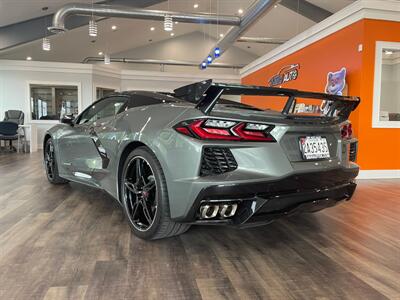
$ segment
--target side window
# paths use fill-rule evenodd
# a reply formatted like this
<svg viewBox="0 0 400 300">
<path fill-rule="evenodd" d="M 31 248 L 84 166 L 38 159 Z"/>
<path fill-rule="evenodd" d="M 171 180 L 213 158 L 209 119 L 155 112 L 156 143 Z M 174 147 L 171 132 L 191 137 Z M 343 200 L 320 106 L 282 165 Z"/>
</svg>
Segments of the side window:
<svg viewBox="0 0 400 300">
<path fill-rule="evenodd" d="M 125 105 L 127 101 L 126 97 L 115 96 L 113 97 L 106 98 L 98 102 L 93 105 L 83 113 L 78 121 L 78 124 L 92 123 L 100 119 L 106 118 L 115 115 L 120 112 Z"/>
</svg>

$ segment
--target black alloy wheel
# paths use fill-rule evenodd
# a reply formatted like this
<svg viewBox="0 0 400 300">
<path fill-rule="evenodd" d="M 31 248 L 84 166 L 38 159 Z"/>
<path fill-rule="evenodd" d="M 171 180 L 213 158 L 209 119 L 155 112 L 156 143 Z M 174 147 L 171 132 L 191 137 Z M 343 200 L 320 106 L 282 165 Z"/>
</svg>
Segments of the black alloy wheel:
<svg viewBox="0 0 400 300">
<path fill-rule="evenodd" d="M 146 159 L 140 156 L 135 156 L 129 163 L 127 171 L 124 180 L 124 187 L 125 189 L 124 194 L 127 214 L 133 226 L 140 231 L 145 231 L 149 229 L 154 222 L 157 211 L 157 186 L 152 168 Z"/>
<path fill-rule="evenodd" d="M 189 229 L 190 225 L 188 224 L 174 222 L 170 216 L 170 205 L 169 201 L 166 181 L 163 170 L 160 163 L 154 153 L 148 147 L 142 146 L 132 151 L 128 156 L 124 162 L 120 184 L 120 198 L 123 205 L 123 209 L 133 233 L 140 238 L 148 240 L 154 240 L 169 237 L 183 233 Z"/>
<path fill-rule="evenodd" d="M 51 181 L 54 179 L 55 159 L 54 151 L 54 147 L 50 139 L 46 144 L 46 147 L 44 157 L 46 171 L 49 181 Z"/>
<path fill-rule="evenodd" d="M 56 184 L 61 184 L 66 183 L 69 181 L 64 179 L 59 176 L 57 163 L 54 144 L 51 138 L 49 138 L 46 143 L 45 145 L 44 154 L 44 164 L 47 176 L 48 181 L 51 183 Z"/>
</svg>

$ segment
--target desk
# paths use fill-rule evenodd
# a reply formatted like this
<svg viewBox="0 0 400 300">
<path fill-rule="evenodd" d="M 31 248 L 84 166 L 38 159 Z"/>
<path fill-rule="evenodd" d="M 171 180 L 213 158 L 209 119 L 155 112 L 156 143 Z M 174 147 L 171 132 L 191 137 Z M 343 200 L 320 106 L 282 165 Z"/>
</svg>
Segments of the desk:
<svg viewBox="0 0 400 300">
<path fill-rule="evenodd" d="M 26 145 L 26 141 L 29 140 L 30 144 L 30 153 L 38 151 L 37 150 L 37 129 L 35 124 L 25 124 L 23 125 L 19 125 L 19 127 L 24 133 L 25 139 L 24 150 L 27 150 L 25 149 Z M 27 133 L 28 130 L 29 135 Z M 28 140 L 28 135 L 29 137 L 29 139 Z"/>
</svg>

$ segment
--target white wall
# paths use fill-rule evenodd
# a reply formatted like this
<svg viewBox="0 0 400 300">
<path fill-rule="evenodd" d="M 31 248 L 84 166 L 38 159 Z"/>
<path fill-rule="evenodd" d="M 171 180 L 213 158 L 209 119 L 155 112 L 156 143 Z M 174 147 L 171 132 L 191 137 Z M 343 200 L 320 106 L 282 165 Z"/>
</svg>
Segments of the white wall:
<svg viewBox="0 0 400 300">
<path fill-rule="evenodd" d="M 35 123 L 38 133 L 38 145 L 40 148 L 43 137 L 46 130 L 58 122 L 58 121 L 39 120 L 31 121 L 30 114 L 29 82 L 41 83 L 68 84 L 77 84 L 80 89 L 78 97 L 80 101 L 79 106 L 80 112 L 95 100 L 96 94 L 96 86 L 100 87 L 111 88 L 122 91 L 131 90 L 173 91 L 175 88 L 198 81 L 211 78 L 219 82 L 226 82 L 239 83 L 240 79 L 238 75 L 222 74 L 213 74 L 209 72 L 201 74 L 183 73 L 184 72 L 174 73 L 151 71 L 120 70 L 115 68 L 115 65 L 107 66 L 66 63 L 0 60 L 0 121 L 4 118 L 5 110 L 14 109 L 22 110 L 25 114 L 25 123 Z"/>
<path fill-rule="evenodd" d="M 76 64 L 31 62 L 19 61 L 0 61 L 0 80 L 1 84 L 0 97 L 0 119 L 3 119 L 5 111 L 12 109 L 22 110 L 25 114 L 25 123 L 31 123 L 30 103 L 29 94 L 29 82 L 48 84 L 46 83 L 59 84 L 77 84 L 80 89 L 78 98 L 80 99 L 79 108 L 85 107 L 92 102 L 92 66 Z M 58 121 L 33 121 L 38 126 L 38 141 L 42 140 L 44 132 Z"/>
<path fill-rule="evenodd" d="M 119 70 L 108 69 L 101 66 L 96 66 L 93 71 L 93 100 L 97 100 L 96 97 L 96 88 L 100 87 L 102 88 L 106 88 L 113 89 L 117 91 L 121 91 L 121 71 Z"/>
</svg>

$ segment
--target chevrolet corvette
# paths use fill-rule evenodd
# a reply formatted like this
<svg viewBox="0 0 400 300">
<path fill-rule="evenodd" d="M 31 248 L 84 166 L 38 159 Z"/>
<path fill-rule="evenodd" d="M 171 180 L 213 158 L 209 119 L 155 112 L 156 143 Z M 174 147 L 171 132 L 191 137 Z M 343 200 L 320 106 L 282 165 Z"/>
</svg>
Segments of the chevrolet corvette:
<svg viewBox="0 0 400 300">
<path fill-rule="evenodd" d="M 144 239 L 160 239 L 184 233 L 192 224 L 225 225 L 247 227 L 267 224 L 281 217 L 303 212 L 315 212 L 350 199 L 356 187 L 354 180 L 360 170 L 355 163 L 357 152 L 357 139 L 353 137 L 349 116 L 361 100 L 357 97 L 339 96 L 281 88 L 215 83 L 210 79 L 176 89 L 173 93 L 161 93 L 145 91 L 128 91 L 109 95 L 95 102 L 76 117 L 63 117 L 61 122 L 47 131 L 43 142 L 45 170 L 50 183 L 60 184 L 72 181 L 104 190 L 120 204 L 135 235 Z M 240 103 L 240 99 L 248 99 L 249 104 Z"/>
</svg>

